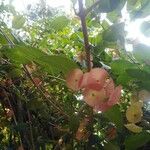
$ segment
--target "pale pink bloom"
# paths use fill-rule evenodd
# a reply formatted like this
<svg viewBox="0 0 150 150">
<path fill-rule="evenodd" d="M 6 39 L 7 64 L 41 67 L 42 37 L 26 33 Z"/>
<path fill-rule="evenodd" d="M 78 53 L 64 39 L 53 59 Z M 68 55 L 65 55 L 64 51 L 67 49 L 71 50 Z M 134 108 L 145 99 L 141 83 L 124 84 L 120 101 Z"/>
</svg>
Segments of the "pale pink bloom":
<svg viewBox="0 0 150 150">
<path fill-rule="evenodd" d="M 113 106 L 108 105 L 108 103 L 101 103 L 101 104 L 95 107 L 94 108 L 95 111 L 99 111 L 104 112 Z"/>
<path fill-rule="evenodd" d="M 115 88 L 114 82 L 112 78 L 108 78 L 110 79 L 107 79 L 104 85 L 104 88 L 106 91 L 107 96 L 110 96 L 114 90 Z"/>
<path fill-rule="evenodd" d="M 74 91 L 78 91 L 78 90 L 82 89 L 83 94 L 85 102 L 94 109 L 98 111 L 105 111 L 112 107 L 113 105 L 117 104 L 121 96 L 121 91 L 122 87 L 120 86 L 119 86 L 115 88 L 114 82 L 112 78 L 109 78 L 109 76 L 108 72 L 104 69 L 99 68 L 95 68 L 88 72 L 83 74 L 83 72 L 79 69 L 75 69 L 69 73 L 66 80 L 67 84 L 68 87 Z"/>
<path fill-rule="evenodd" d="M 104 89 L 98 90 L 100 91 L 89 89 L 85 89 L 83 95 L 84 95 L 84 99 L 87 104 L 94 108 L 94 107 L 98 106 L 105 101 L 107 101 L 108 97 L 107 98 L 106 91 Z"/>
<path fill-rule="evenodd" d="M 102 112 L 107 110 L 117 103 L 119 100 L 121 95 L 121 91 L 122 87 L 120 86 L 119 86 L 114 89 L 112 89 L 113 85 L 112 87 L 113 83 L 112 85 L 113 82 L 111 80 L 110 84 L 107 85 L 107 89 L 106 87 L 101 89 L 102 90 L 93 90 L 91 89 L 85 90 L 84 94 L 84 98 L 85 102 L 96 110 L 98 111 L 102 111 Z M 107 90 L 109 91 L 110 89 L 110 92 L 106 92 Z M 109 85 L 111 86 L 108 86 Z"/>
<path fill-rule="evenodd" d="M 121 94 L 122 86 L 117 86 L 114 90 L 112 94 L 110 96 L 108 101 L 108 105 L 112 105 L 116 104 L 119 100 L 121 96 Z"/>
<path fill-rule="evenodd" d="M 73 90 L 73 91 L 77 91 L 80 90 L 81 86 L 80 87 L 83 76 L 83 72 L 79 69 L 75 69 L 73 70 L 68 74 L 66 79 L 67 87 Z"/>
<path fill-rule="evenodd" d="M 104 87 L 105 82 L 109 75 L 107 71 L 104 69 L 99 68 L 96 68 L 92 69 L 89 73 L 89 74 L 87 82 L 87 88 L 89 88 L 95 90 L 99 90 Z"/>
<path fill-rule="evenodd" d="M 104 112 L 105 111 L 112 107 L 113 105 L 117 104 L 121 96 L 121 91 L 122 87 L 121 86 L 117 86 L 119 87 L 116 87 L 110 96 L 108 100 L 104 102 L 99 105 L 98 105 L 94 108 L 95 110 Z"/>
<path fill-rule="evenodd" d="M 85 72 L 87 73 L 84 73 L 83 78 L 81 84 L 81 88 L 86 88 L 87 87 L 87 83 L 89 78 L 89 72 Z"/>
</svg>

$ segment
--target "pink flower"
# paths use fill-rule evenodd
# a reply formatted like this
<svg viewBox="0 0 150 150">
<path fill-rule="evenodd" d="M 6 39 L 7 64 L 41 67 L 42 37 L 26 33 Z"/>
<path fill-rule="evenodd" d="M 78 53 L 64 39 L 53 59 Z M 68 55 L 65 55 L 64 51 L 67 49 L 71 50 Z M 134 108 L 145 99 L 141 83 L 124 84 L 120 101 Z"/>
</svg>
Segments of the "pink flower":
<svg viewBox="0 0 150 150">
<path fill-rule="evenodd" d="M 119 86 L 115 88 L 114 82 L 112 78 L 110 78 L 108 72 L 104 69 L 99 68 L 95 68 L 88 72 L 83 74 L 83 73 L 80 69 L 76 69 L 72 71 L 68 74 L 66 82 L 67 82 L 67 86 L 74 91 L 77 91 L 81 89 L 83 93 L 84 99 L 85 102 L 94 109 L 98 111 L 105 111 L 110 108 L 118 102 L 121 96 L 121 91 L 122 87 L 120 86 Z"/>
<path fill-rule="evenodd" d="M 73 91 L 77 91 L 80 90 L 81 86 L 80 87 L 83 76 L 83 72 L 79 69 L 75 69 L 73 70 L 68 74 L 66 79 L 67 87 L 73 90 Z"/>
<path fill-rule="evenodd" d="M 108 100 L 107 98 L 107 101 L 105 101 L 102 103 L 101 103 L 94 108 L 95 110 L 104 112 L 105 111 L 112 107 L 113 105 L 117 104 L 121 96 L 121 91 L 122 87 L 121 86 L 117 86 L 113 91 L 110 96 Z"/>
<path fill-rule="evenodd" d="M 110 96 L 108 101 L 108 105 L 112 105 L 116 104 L 119 100 L 121 96 L 122 85 L 121 87 L 120 85 L 116 87 Z"/>
<path fill-rule="evenodd" d="M 120 86 L 119 86 L 115 88 L 114 89 L 114 84 L 112 79 L 110 79 L 106 85 L 108 85 L 104 87 L 106 88 L 103 88 L 100 90 L 85 89 L 84 94 L 84 99 L 87 104 L 92 107 L 96 110 L 98 111 L 102 111 L 102 112 L 107 110 L 117 103 L 119 100 L 121 95 L 121 91 L 122 87 Z"/>
<path fill-rule="evenodd" d="M 107 94 L 106 96 L 106 91 L 103 89 L 99 90 L 99 91 L 91 89 L 85 89 L 83 94 L 84 96 L 84 101 L 89 105 L 94 108 L 98 106 L 108 99 Z"/>
<path fill-rule="evenodd" d="M 87 83 L 89 78 L 89 72 L 85 72 L 87 73 L 84 73 L 81 84 L 81 88 L 86 88 L 87 87 Z"/>
<path fill-rule="evenodd" d="M 104 85 L 104 89 L 106 90 L 106 93 L 109 97 L 111 95 L 114 90 L 115 86 L 112 78 L 108 79 L 107 79 Z"/>
<path fill-rule="evenodd" d="M 99 68 L 95 68 L 90 71 L 88 76 L 87 83 L 86 87 L 94 90 L 100 90 L 103 86 L 105 83 L 105 82 L 109 75 L 107 71 L 104 69 Z"/>
</svg>

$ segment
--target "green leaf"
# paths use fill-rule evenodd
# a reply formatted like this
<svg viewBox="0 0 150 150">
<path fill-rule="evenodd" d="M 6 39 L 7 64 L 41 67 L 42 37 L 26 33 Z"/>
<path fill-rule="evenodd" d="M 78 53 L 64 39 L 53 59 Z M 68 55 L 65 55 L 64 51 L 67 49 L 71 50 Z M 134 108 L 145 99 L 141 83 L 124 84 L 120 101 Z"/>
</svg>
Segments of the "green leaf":
<svg viewBox="0 0 150 150">
<path fill-rule="evenodd" d="M 142 16 L 140 17 L 145 17 L 149 15 L 150 13 L 150 8 L 149 10 L 150 6 L 150 1 L 148 0 L 142 0 L 141 3 L 142 7 L 141 5 Z"/>
<path fill-rule="evenodd" d="M 63 56 L 57 56 L 59 55 L 51 56 L 47 56 L 49 55 L 42 57 L 38 60 L 40 61 L 37 61 L 41 66 L 46 71 L 53 74 L 56 74 L 61 72 L 65 74 L 71 70 L 78 67 L 77 66 L 73 61 L 72 61 Z"/>
<path fill-rule="evenodd" d="M 8 74 L 11 78 L 16 78 L 21 76 L 22 74 L 22 70 L 19 68 L 15 68 L 11 70 L 10 70 Z"/>
<path fill-rule="evenodd" d="M 76 64 L 72 61 L 63 56 L 49 55 L 45 53 L 38 49 L 30 47 L 24 46 L 16 46 L 13 48 L 9 48 L 4 50 L 3 53 L 12 61 L 17 64 L 26 64 L 31 62 L 32 61 L 33 61 L 39 64 L 41 68 L 49 73 L 53 74 L 57 74 L 61 72 L 65 74 L 69 71 L 75 68 L 77 68 Z"/>
<path fill-rule="evenodd" d="M 77 130 L 79 126 L 79 118 L 73 115 L 70 117 L 69 124 L 69 126 L 71 130 L 71 131 L 75 132 Z"/>
<path fill-rule="evenodd" d="M 4 45 L 2 44 L 8 44 L 8 43 L 5 37 L 0 33 L 0 44 Z"/>
<path fill-rule="evenodd" d="M 134 63 L 133 65 L 131 62 L 124 60 L 115 60 L 117 61 L 113 61 L 111 64 L 111 68 L 114 73 L 115 74 L 119 74 L 117 75 L 121 74 L 123 74 L 127 71 L 125 70 L 128 69 L 136 67 Z"/>
<path fill-rule="evenodd" d="M 141 30 L 144 35 L 150 37 L 150 20 L 149 22 L 147 21 L 146 23 L 146 21 L 142 23 L 141 26 Z"/>
<path fill-rule="evenodd" d="M 131 63 L 131 62 L 124 60 L 117 60 L 111 63 L 111 67 L 113 74 L 118 75 L 117 79 L 117 83 L 122 85 L 125 86 L 133 79 L 127 74 L 126 70 L 128 69 L 131 69 L 136 68 L 136 65 Z"/>
<path fill-rule="evenodd" d="M 124 36 L 124 23 L 117 23 L 119 24 L 114 24 L 108 28 L 108 29 L 103 32 L 103 40 L 110 42 L 115 42 L 119 39 L 122 39 Z"/>
<path fill-rule="evenodd" d="M 94 1 L 92 0 L 85 0 L 85 4 L 86 8 L 91 6 L 92 5 Z"/>
<path fill-rule="evenodd" d="M 121 130 L 123 126 L 123 117 L 118 105 L 114 105 L 113 107 L 108 110 L 109 111 L 104 112 L 104 116 L 110 120 L 111 122 L 115 124 L 118 130 Z"/>
<path fill-rule="evenodd" d="M 121 84 L 123 86 L 127 86 L 132 79 L 127 73 L 122 73 L 124 74 L 120 74 L 117 79 L 117 81 L 116 79 L 117 84 Z"/>
<path fill-rule="evenodd" d="M 135 19 L 138 18 L 143 18 L 147 17 L 150 13 L 150 8 L 149 10 L 150 6 L 150 1 L 148 0 L 139 0 L 136 5 L 134 5 L 133 9 L 131 6 L 132 9 L 131 18 Z"/>
<path fill-rule="evenodd" d="M 20 15 L 17 15 L 16 17 L 15 15 L 12 21 L 12 27 L 16 29 L 18 29 L 22 28 L 25 22 L 25 20 L 24 16 Z"/>
<path fill-rule="evenodd" d="M 140 3 L 141 0 L 127 0 L 127 9 L 130 10 L 137 9 L 135 8 L 139 7 Z"/>
<path fill-rule="evenodd" d="M 150 74 L 148 72 L 138 69 L 127 69 L 126 71 L 130 77 L 131 76 L 133 78 L 143 81 L 144 80 L 148 81 L 150 76 Z"/>
<path fill-rule="evenodd" d="M 111 142 L 107 143 L 104 145 L 104 150 L 120 150 L 120 148 L 115 144 Z"/>
<path fill-rule="evenodd" d="M 110 21 L 114 23 L 117 22 L 117 21 L 121 16 L 120 12 L 115 10 L 109 13 L 107 13 L 107 17 Z"/>
<path fill-rule="evenodd" d="M 67 17 L 63 16 L 61 16 L 54 18 L 50 23 L 50 28 L 56 31 L 60 31 L 61 30 L 67 26 L 69 22 L 69 19 Z"/>
<path fill-rule="evenodd" d="M 147 81 L 143 81 L 139 83 L 138 84 L 140 89 L 143 90 L 141 89 L 146 89 L 146 90 L 150 91 L 150 81 L 149 80 Z"/>
<path fill-rule="evenodd" d="M 136 44 L 138 45 L 134 45 L 133 50 L 133 54 L 136 59 L 140 62 L 144 63 L 148 65 L 150 65 L 150 47 L 143 44 Z"/>
<path fill-rule="evenodd" d="M 112 11 L 118 8 L 119 6 L 120 8 L 118 9 L 120 9 L 124 6 L 125 0 L 112 0 L 114 1 L 110 0 L 100 0 L 99 7 L 98 5 L 99 12 L 103 13 L 107 13 Z"/>
<path fill-rule="evenodd" d="M 137 134 L 136 134 L 128 136 L 125 140 L 125 146 L 126 150 L 135 150 L 140 147 L 147 143 L 149 140 L 150 142 L 150 133 L 145 131 L 142 132 Z"/>
</svg>

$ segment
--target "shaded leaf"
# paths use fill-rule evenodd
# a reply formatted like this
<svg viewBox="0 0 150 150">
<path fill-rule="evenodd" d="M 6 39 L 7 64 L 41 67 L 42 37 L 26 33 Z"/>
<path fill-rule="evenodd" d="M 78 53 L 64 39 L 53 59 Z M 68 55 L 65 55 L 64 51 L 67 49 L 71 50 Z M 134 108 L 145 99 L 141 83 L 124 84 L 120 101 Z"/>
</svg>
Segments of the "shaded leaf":
<svg viewBox="0 0 150 150">
<path fill-rule="evenodd" d="M 108 29 L 103 32 L 103 40 L 110 42 L 115 42 L 119 39 L 120 41 L 124 36 L 124 23 L 120 23 L 118 24 L 114 24 L 108 28 Z"/>
<path fill-rule="evenodd" d="M 133 54 L 136 59 L 140 62 L 144 63 L 148 65 L 150 65 L 150 47 L 143 44 L 136 44 L 138 45 L 134 45 L 133 50 Z"/>
<path fill-rule="evenodd" d="M 120 150 L 120 149 L 117 145 L 110 142 L 108 144 L 107 142 L 104 146 L 104 150 Z"/>
<path fill-rule="evenodd" d="M 136 9 L 140 4 L 140 1 L 142 0 L 127 0 L 127 9 L 130 10 Z"/>
<path fill-rule="evenodd" d="M 121 5 L 123 8 L 122 2 L 126 2 L 123 0 L 112 0 L 114 1 L 110 0 L 100 0 L 99 7 L 98 6 L 99 12 L 107 13 L 113 11 L 115 9 L 117 9 L 117 7 L 120 7 L 121 9 Z"/>
<path fill-rule="evenodd" d="M 135 78 L 142 81 L 145 80 L 147 80 L 145 81 L 149 80 L 150 74 L 145 71 L 138 69 L 127 69 L 126 71 L 130 77 L 131 76 L 133 78 Z"/>
<path fill-rule="evenodd" d="M 110 120 L 111 122 L 115 124 L 119 131 L 120 130 L 121 130 L 123 126 L 123 117 L 118 105 L 114 105 L 113 107 L 108 110 L 109 111 L 104 112 L 104 116 Z"/>
<path fill-rule="evenodd" d="M 141 30 L 144 35 L 149 37 L 150 35 L 150 21 L 148 22 L 147 23 L 146 21 L 142 23 L 141 26 Z"/>
<path fill-rule="evenodd" d="M 145 89 L 149 91 L 150 91 L 150 81 L 149 80 L 147 81 L 143 81 L 139 83 L 138 84 L 140 89 Z"/>
<path fill-rule="evenodd" d="M 140 147 L 147 143 L 149 140 L 150 142 L 150 133 L 145 131 L 142 132 L 138 134 L 129 135 L 125 140 L 125 146 L 126 150 L 135 150 Z"/>
</svg>

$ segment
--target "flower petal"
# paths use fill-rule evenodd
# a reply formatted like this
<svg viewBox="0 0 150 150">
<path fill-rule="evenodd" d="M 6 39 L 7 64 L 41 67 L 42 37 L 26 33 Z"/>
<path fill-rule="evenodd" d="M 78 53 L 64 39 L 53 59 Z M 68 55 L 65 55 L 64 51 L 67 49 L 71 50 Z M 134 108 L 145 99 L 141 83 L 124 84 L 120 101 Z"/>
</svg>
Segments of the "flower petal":
<svg viewBox="0 0 150 150">
<path fill-rule="evenodd" d="M 135 133 L 140 133 L 142 131 L 142 127 L 140 127 L 134 124 L 135 123 L 129 123 L 131 124 L 126 124 L 125 127 L 129 130 Z"/>
<path fill-rule="evenodd" d="M 141 107 L 141 106 L 140 102 L 137 102 L 128 107 L 127 111 L 126 112 L 126 117 L 129 122 L 134 123 L 140 122 L 143 114 Z"/>
<path fill-rule="evenodd" d="M 67 87 L 73 90 L 73 91 L 77 91 L 80 90 L 81 87 L 80 87 L 83 76 L 83 72 L 79 69 L 75 69 L 73 70 L 68 74 L 66 79 Z"/>
<path fill-rule="evenodd" d="M 87 87 L 88 80 L 89 76 L 89 72 L 85 73 L 84 72 L 83 78 L 81 84 L 81 88 L 83 88 Z"/>
<path fill-rule="evenodd" d="M 98 105 L 102 105 L 100 104 L 107 100 L 107 98 L 106 93 L 104 89 L 101 89 L 100 91 L 89 89 L 85 89 L 83 95 L 84 93 L 84 99 L 87 104 L 94 108 L 100 106 Z"/>
<path fill-rule="evenodd" d="M 150 92 L 146 90 L 141 90 L 138 94 L 139 99 L 143 101 L 150 101 Z"/>
<path fill-rule="evenodd" d="M 106 91 L 106 95 L 109 96 L 113 93 L 115 88 L 114 83 L 112 78 L 108 79 L 107 78 L 105 85 L 104 83 L 104 87 Z"/>
<path fill-rule="evenodd" d="M 109 100 L 108 101 L 108 105 L 112 105 L 111 106 L 116 104 L 119 100 L 121 96 L 121 94 L 122 86 L 119 86 L 115 88 L 115 89 L 110 96 Z"/>
<path fill-rule="evenodd" d="M 104 86 L 105 82 L 108 77 L 108 72 L 104 69 L 99 68 L 96 68 L 92 69 L 89 73 L 88 81 L 87 84 L 88 88 L 95 90 L 99 90 Z"/>
<path fill-rule="evenodd" d="M 107 111 L 108 109 L 112 107 L 113 106 L 108 105 L 108 104 L 109 103 L 106 102 L 102 103 L 94 108 L 95 110 L 103 112 Z"/>
</svg>

